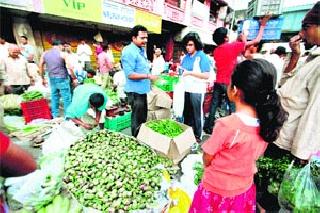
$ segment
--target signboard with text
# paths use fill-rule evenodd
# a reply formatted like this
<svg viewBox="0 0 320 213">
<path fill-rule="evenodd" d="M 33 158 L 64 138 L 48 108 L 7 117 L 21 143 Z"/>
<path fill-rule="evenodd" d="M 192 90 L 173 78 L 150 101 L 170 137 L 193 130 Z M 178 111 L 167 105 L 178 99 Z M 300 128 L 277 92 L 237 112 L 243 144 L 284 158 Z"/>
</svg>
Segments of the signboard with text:
<svg viewBox="0 0 320 213">
<path fill-rule="evenodd" d="M 135 24 L 135 9 L 131 7 L 119 3 L 108 1 L 109 0 L 105 0 L 103 1 L 102 14 L 102 19 L 103 23 L 109 24 L 112 25 L 125 27 L 132 28 Z"/>
<path fill-rule="evenodd" d="M 102 16 L 101 18 L 102 12 L 102 0 L 54 0 L 56 1 L 48 0 L 43 0 L 44 10 L 45 14 L 46 13 L 52 14 L 68 18 L 97 22 L 101 22 Z"/>
</svg>

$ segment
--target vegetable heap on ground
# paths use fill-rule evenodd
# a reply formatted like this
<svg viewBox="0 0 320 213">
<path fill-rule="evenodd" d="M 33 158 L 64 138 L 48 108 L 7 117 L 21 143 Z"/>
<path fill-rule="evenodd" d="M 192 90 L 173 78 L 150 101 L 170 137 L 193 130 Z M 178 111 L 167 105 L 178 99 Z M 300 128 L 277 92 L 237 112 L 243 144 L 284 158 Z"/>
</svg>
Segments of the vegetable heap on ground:
<svg viewBox="0 0 320 213">
<path fill-rule="evenodd" d="M 160 183 L 162 179 L 162 171 L 154 167 L 161 164 L 168 168 L 172 166 L 172 161 L 166 159 L 157 155 L 146 146 L 140 144 L 133 138 L 114 132 L 109 132 L 105 129 L 98 132 L 89 134 L 83 139 L 74 144 L 71 148 L 66 159 L 64 180 L 68 188 L 78 201 L 85 206 L 104 211 L 115 212 L 142 209 L 146 208 L 146 205 L 154 202 L 154 192 L 160 189 Z"/>
<path fill-rule="evenodd" d="M 164 120 L 159 120 L 149 121 L 147 124 L 147 126 L 156 132 L 161 133 L 159 134 L 165 135 L 171 138 L 175 137 L 179 135 L 184 131 L 180 125 L 175 122 L 169 119 L 162 119 Z"/>
<path fill-rule="evenodd" d="M 283 179 L 284 174 L 291 162 L 290 157 L 286 156 L 281 157 L 283 158 L 278 159 L 274 159 L 267 157 L 260 157 L 257 162 L 258 172 L 256 175 L 256 183 L 259 185 L 263 185 L 264 183 L 268 183 L 268 192 L 276 196 L 277 196 L 279 191 L 280 185 Z"/>
<path fill-rule="evenodd" d="M 38 91 L 28 91 L 30 92 L 26 92 L 22 94 L 23 101 L 27 102 L 28 101 L 32 101 L 42 99 L 43 97 L 42 93 Z"/>
</svg>

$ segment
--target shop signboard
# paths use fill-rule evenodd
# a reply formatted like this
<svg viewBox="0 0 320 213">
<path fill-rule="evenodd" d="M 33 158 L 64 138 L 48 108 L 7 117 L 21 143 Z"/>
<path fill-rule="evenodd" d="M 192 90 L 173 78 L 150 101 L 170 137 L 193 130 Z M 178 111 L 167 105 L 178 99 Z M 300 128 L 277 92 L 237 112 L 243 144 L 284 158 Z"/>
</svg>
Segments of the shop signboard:
<svg viewBox="0 0 320 213">
<path fill-rule="evenodd" d="M 165 3 L 165 12 L 164 19 L 177 23 L 182 24 L 184 24 L 184 17 L 185 15 L 183 10 L 179 8 L 177 8 L 169 4 Z"/>
<path fill-rule="evenodd" d="M 3 7 L 11 8 L 21 10 L 31 11 L 41 13 L 42 11 L 42 4 L 41 0 L 0 0 L 0 6 Z"/>
<path fill-rule="evenodd" d="M 162 24 L 162 19 L 160 15 L 158 15 L 140 10 L 136 10 L 135 15 L 135 25 L 141 25 L 145 26 L 148 30 L 149 31 L 157 34 L 161 34 Z"/>
<path fill-rule="evenodd" d="M 101 22 L 102 17 L 102 0 L 54 0 L 56 1 L 48 0 L 43 0 L 44 10 L 45 13 L 57 15 L 63 17 L 74 19 L 81 20 L 96 22 Z"/>
<path fill-rule="evenodd" d="M 131 7 L 119 3 L 108 1 L 110 0 L 104 0 L 102 10 L 103 10 L 102 15 L 102 21 L 107 24 L 125 27 L 132 28 L 135 24 L 135 9 Z"/>
</svg>

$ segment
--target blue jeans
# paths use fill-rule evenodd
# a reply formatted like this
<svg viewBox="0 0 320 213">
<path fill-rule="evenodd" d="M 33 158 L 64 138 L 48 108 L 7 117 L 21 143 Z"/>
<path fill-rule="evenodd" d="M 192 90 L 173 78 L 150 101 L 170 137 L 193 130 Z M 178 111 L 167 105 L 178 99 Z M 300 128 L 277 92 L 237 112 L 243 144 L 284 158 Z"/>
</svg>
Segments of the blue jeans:
<svg viewBox="0 0 320 213">
<path fill-rule="evenodd" d="M 227 87 L 229 87 L 225 84 L 215 83 L 214 85 L 212 102 L 211 103 L 210 108 L 210 112 L 209 117 L 205 120 L 204 129 L 206 133 L 211 133 L 213 129 L 213 127 L 215 123 L 215 116 L 217 108 L 221 106 L 223 98 L 226 102 L 225 108 L 226 112 L 227 112 L 230 114 L 233 112 L 235 112 L 235 107 L 234 103 L 230 102 L 227 95 Z M 229 107 L 228 109 L 226 108 Z"/>
<path fill-rule="evenodd" d="M 70 105 L 71 101 L 71 93 L 70 82 L 69 78 L 49 78 L 49 80 L 51 91 L 51 109 L 53 117 L 54 118 L 55 118 L 59 116 L 59 103 L 60 95 L 63 99 L 64 109 L 64 114 L 66 114 L 66 110 L 69 105 Z"/>
</svg>

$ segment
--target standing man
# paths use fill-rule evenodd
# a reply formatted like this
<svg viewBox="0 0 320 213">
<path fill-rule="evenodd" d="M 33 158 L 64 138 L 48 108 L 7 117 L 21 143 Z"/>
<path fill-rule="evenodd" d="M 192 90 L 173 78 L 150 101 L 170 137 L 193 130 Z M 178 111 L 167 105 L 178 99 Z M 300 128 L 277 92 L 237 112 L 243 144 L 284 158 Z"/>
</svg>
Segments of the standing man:
<svg viewBox="0 0 320 213">
<path fill-rule="evenodd" d="M 4 93 L 4 85 L 5 75 L 4 64 L 4 60 L 8 57 L 9 53 L 8 49 L 9 47 L 9 43 L 5 41 L 4 36 L 0 35 L 0 95 L 3 95 Z"/>
<path fill-rule="evenodd" d="M 51 91 L 51 108 L 53 117 L 55 118 L 59 116 L 59 95 L 63 97 L 64 110 L 64 114 L 66 114 L 66 110 L 71 102 L 71 93 L 70 82 L 66 65 L 67 58 L 66 54 L 61 51 L 62 49 L 61 41 L 57 40 L 52 42 L 53 47 L 50 50 L 46 52 L 41 56 L 39 66 L 39 73 L 43 80 L 43 85 L 47 86 L 47 82 L 44 75 L 44 65 L 46 65 L 46 70 L 48 73 Z M 72 80 L 73 85 L 76 86 L 77 84 L 77 79 L 72 69 L 69 69 Z"/>
<path fill-rule="evenodd" d="M 280 98 L 281 104 L 288 113 L 288 119 L 280 130 L 279 136 L 275 142 L 269 144 L 265 152 L 265 156 L 275 160 L 281 159 L 284 155 L 289 155 L 296 160 L 296 163 L 303 165 L 307 163 L 311 155 L 320 150 L 320 130 L 319 126 L 320 118 L 320 44 L 320 1 L 318 1 L 311 10 L 307 13 L 302 22 L 302 26 L 299 34 L 290 39 L 289 45 L 292 50 L 289 63 L 284 70 L 283 76 L 281 80 L 282 85 L 278 91 Z M 262 194 L 261 199 L 257 200 L 261 208 L 260 213 L 264 210 L 276 212 L 280 209 L 278 202 L 278 198 L 267 191 L 268 183 L 265 183 L 261 186 L 257 185 L 258 189 Z M 314 46 L 304 64 L 297 66 L 301 54 L 300 47 L 300 42 L 305 42 Z"/>
<path fill-rule="evenodd" d="M 27 90 L 30 85 L 34 83 L 34 79 L 33 78 L 30 74 L 28 68 L 26 59 L 20 55 L 20 49 L 17 45 L 13 44 L 9 47 L 9 56 L 1 62 L 0 63 L 3 63 L 0 67 L 4 70 L 3 73 L 5 73 L 5 83 L 4 81 L 5 89 L 5 93 L 21 94 L 26 90 Z"/>
<path fill-rule="evenodd" d="M 246 47 L 256 44 L 260 42 L 262 38 L 264 29 L 268 20 L 270 19 L 270 15 L 266 15 L 260 22 L 260 28 L 257 36 L 254 40 L 250 41 L 237 41 L 229 43 L 228 33 L 228 29 L 221 27 L 217 28 L 213 34 L 213 41 L 218 45 L 215 49 L 213 53 L 214 58 L 216 65 L 216 81 L 214 85 L 213 94 L 213 99 L 210 108 L 210 112 L 209 116 L 206 120 L 204 126 L 204 130 L 207 134 L 211 134 L 214 124 L 215 120 L 215 116 L 217 108 L 221 105 L 222 97 L 226 97 L 226 100 L 229 107 L 229 112 L 235 111 L 233 103 L 231 105 L 227 95 L 227 87 L 230 83 L 232 73 L 236 65 L 238 56 L 245 51 Z"/>
<path fill-rule="evenodd" d="M 91 63 L 90 56 L 92 55 L 92 51 L 89 45 L 87 44 L 86 43 L 84 39 L 82 39 L 80 44 L 78 44 L 77 49 L 77 54 L 79 57 L 79 61 L 81 62 L 82 68 L 84 68 L 86 70 L 90 68 L 91 68 Z"/>
<path fill-rule="evenodd" d="M 34 59 L 35 51 L 33 46 L 28 43 L 28 38 L 25 36 L 20 36 L 20 40 L 21 46 L 20 45 L 21 51 L 22 56 L 24 56 L 28 62 L 29 63 L 34 63 Z"/>
<path fill-rule="evenodd" d="M 131 124 L 131 131 L 133 136 L 135 137 L 138 135 L 139 129 L 142 123 L 146 122 L 148 109 L 147 106 L 147 94 L 151 88 L 151 84 L 150 80 L 154 80 L 158 77 L 150 74 L 150 66 L 146 55 L 145 48 L 148 38 L 148 34 L 147 30 L 144 26 L 138 25 L 131 29 L 131 36 L 132 40 L 131 44 L 125 47 L 122 53 L 121 61 L 126 78 L 125 91 L 128 95 L 128 99 L 132 109 Z"/>
</svg>

